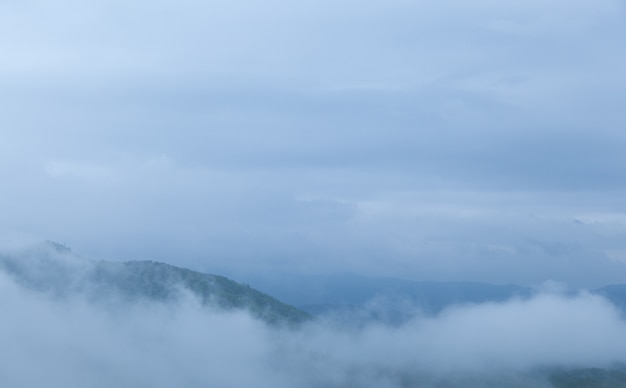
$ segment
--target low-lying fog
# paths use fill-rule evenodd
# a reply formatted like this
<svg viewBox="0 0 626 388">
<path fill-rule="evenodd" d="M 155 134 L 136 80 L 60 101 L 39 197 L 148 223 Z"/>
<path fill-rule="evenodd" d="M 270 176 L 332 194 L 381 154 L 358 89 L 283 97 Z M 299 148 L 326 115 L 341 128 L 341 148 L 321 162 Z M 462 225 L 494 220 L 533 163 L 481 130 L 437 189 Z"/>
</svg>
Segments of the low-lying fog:
<svg viewBox="0 0 626 388">
<path fill-rule="evenodd" d="M 281 329 L 268 326 L 242 312 L 228 313 L 207 309 L 190 296 L 180 304 L 143 303 L 130 306 L 91 304 L 79 295 L 64 300 L 23 289 L 3 273 L 0 277 L 0 305 L 2 309 L 0 324 L 0 385 L 7 387 L 212 387 L 408 387 L 493 385 L 495 380 L 502 386 L 549 386 L 544 369 L 554 367 L 607 367 L 626 360 L 626 323 L 615 308 L 601 297 L 579 292 L 575 297 L 546 292 L 525 300 L 451 308 L 436 317 L 421 317 L 395 328 L 377 324 L 355 330 L 319 319 L 298 329 Z"/>
</svg>

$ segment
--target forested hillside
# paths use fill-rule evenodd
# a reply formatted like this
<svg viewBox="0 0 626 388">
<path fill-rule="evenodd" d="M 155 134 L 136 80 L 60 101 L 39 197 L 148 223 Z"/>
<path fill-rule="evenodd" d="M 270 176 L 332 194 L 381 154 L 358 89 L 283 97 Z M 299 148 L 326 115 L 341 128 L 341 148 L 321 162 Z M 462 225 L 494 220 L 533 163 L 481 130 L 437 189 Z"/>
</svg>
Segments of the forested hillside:
<svg viewBox="0 0 626 388">
<path fill-rule="evenodd" d="M 218 275 L 203 273 L 163 263 L 148 261 L 136 261 L 120 262 L 87 260 L 76 255 L 68 248 L 54 242 L 47 242 L 18 253 L 0 255 L 0 267 L 18 282 L 28 288 L 60 297 L 84 296 L 90 300 L 109 303 L 115 301 L 123 303 L 143 300 L 161 302 L 178 301 L 187 293 L 195 297 L 204 305 L 226 310 L 240 309 L 249 311 L 253 316 L 272 324 L 297 324 L 312 318 L 309 314 L 248 286 Z"/>
</svg>

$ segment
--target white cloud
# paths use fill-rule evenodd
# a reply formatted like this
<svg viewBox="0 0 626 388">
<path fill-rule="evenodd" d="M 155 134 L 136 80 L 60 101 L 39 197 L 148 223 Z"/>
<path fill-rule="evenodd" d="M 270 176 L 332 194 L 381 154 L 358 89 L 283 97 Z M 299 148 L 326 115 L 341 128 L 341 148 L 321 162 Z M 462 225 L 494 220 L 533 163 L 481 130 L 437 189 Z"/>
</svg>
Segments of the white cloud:
<svg viewBox="0 0 626 388">
<path fill-rule="evenodd" d="M 568 297 L 552 294 L 541 294 L 526 300 L 453 308 L 434 318 L 418 318 L 400 327 L 370 326 L 360 329 L 337 328 L 330 322 L 315 322 L 296 330 L 270 328 L 242 313 L 225 313 L 203 308 L 193 298 L 176 305 L 142 303 L 133 305 L 89 304 L 78 295 L 65 299 L 49 299 L 46 295 L 27 292 L 2 273 L 0 280 L 0 303 L 3 307 L 3 318 L 0 322 L 0 359 L 5 370 L 0 376 L 0 384 L 17 388 L 47 385 L 71 387 L 100 387 L 243 386 L 304 388 L 317 386 L 338 387 L 350 386 L 399 388 L 409 380 L 422 387 L 435 382 L 466 385 L 468 381 L 489 385 L 489 379 L 506 377 L 530 380 L 527 385 L 545 384 L 544 367 L 610 367 L 616 362 L 626 362 L 626 325 L 618 311 L 601 298 L 585 294 Z"/>
</svg>

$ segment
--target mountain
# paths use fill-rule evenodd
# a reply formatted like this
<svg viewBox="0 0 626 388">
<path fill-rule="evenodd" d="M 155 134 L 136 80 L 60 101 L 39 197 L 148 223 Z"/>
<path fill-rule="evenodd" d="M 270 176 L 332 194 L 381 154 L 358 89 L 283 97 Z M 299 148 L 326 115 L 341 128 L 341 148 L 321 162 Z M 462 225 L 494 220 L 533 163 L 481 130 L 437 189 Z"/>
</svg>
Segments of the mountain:
<svg viewBox="0 0 626 388">
<path fill-rule="evenodd" d="M 91 301 L 108 303 L 116 301 L 130 302 L 143 300 L 161 302 L 168 302 L 180 300 L 186 292 L 194 295 L 203 305 L 216 307 L 225 310 L 247 310 L 255 317 L 271 324 L 297 325 L 310 319 L 311 315 L 248 286 L 218 275 L 208 274 L 153 261 L 130 261 L 126 262 L 92 261 L 80 257 L 64 246 L 53 242 L 46 242 L 22 251 L 0 255 L 0 267 L 20 284 L 28 288 L 49 294 L 58 298 L 80 295 L 86 296 Z"/>
<path fill-rule="evenodd" d="M 613 285 L 609 285 L 593 290 L 593 293 L 598 294 L 603 296 L 610 301 L 616 306 L 622 310 L 626 312 L 626 284 L 615 284 Z"/>
<path fill-rule="evenodd" d="M 192 294 L 205 305 L 215 306 L 227 310 L 244 309 L 250 311 L 255 317 L 274 324 L 282 323 L 297 324 L 317 316 L 327 316 L 350 325 L 359 325 L 375 322 L 399 325 L 417 316 L 436 315 L 453 306 L 506 301 L 515 298 L 528 298 L 535 292 L 532 288 L 515 285 L 498 285 L 474 282 L 452 282 L 414 281 L 395 278 L 381 278 L 352 275 L 287 275 L 276 273 L 243 277 L 246 283 L 252 284 L 254 288 L 217 275 L 203 273 L 163 263 L 148 261 L 113 262 L 87 260 L 75 254 L 68 248 L 54 242 L 46 242 L 12 254 L 0 254 L 0 268 L 14 277 L 17 282 L 29 288 L 48 293 L 57 297 L 65 297 L 79 293 L 94 301 L 120 300 L 124 301 L 147 300 L 165 302 L 178 300 L 186 293 Z M 606 298 L 626 313 L 626 285 L 610 285 L 590 291 Z"/>
<path fill-rule="evenodd" d="M 487 302 L 500 302 L 515 298 L 529 297 L 532 293 L 531 288 L 514 285 L 497 285 L 474 282 L 454 282 L 414 281 L 395 278 L 381 278 L 352 275 L 287 275 L 267 274 L 263 276 L 256 275 L 248 277 L 246 281 L 314 315 L 329 315 L 342 320 L 363 323 L 373 321 L 394 324 L 400 324 L 418 315 L 435 315 L 454 305 L 477 304 Z"/>
<path fill-rule="evenodd" d="M 530 287 L 515 285 L 499 285 L 476 282 L 416 281 L 395 278 L 358 276 L 350 274 L 336 275 L 296 275 L 290 274 L 267 273 L 240 276 L 247 282 L 274 295 L 280 299 L 314 315 L 331 316 L 347 323 L 363 324 L 370 322 L 401 324 L 416 316 L 436 315 L 453 306 L 505 301 L 516 298 L 529 298 L 538 291 Z M 604 297 L 626 314 L 626 285 L 610 285 L 589 291 Z M 579 290 L 563 289 L 564 295 L 575 296 Z"/>
</svg>

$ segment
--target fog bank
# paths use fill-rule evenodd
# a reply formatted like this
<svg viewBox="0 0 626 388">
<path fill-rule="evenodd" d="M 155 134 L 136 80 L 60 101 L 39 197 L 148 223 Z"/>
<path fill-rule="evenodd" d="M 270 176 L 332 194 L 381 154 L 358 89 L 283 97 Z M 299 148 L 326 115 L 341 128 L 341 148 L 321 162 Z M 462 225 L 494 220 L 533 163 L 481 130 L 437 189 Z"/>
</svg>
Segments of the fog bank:
<svg viewBox="0 0 626 388">
<path fill-rule="evenodd" d="M 399 328 L 375 325 L 359 329 L 347 329 L 326 321 L 316 321 L 296 330 L 272 328 L 243 313 L 227 313 L 205 308 L 190 296 L 183 303 L 173 304 L 143 302 L 121 310 L 88 303 L 79 295 L 66 299 L 55 299 L 23 289 L 3 274 L 0 278 L 0 306 L 4 314 L 0 324 L 0 366 L 0 385 L 15 387 L 61 386 L 68 387 L 204 387 L 209 386 L 232 387 L 252 386 L 261 387 L 406 387 L 486 385 L 499 381 L 506 386 L 548 384 L 543 369 L 555 367 L 609 367 L 626 359 L 626 323 L 615 308 L 600 297 L 583 293 L 570 297 L 554 294 L 541 294 L 527 300 L 452 308 L 436 317 L 415 319 Z"/>
</svg>

